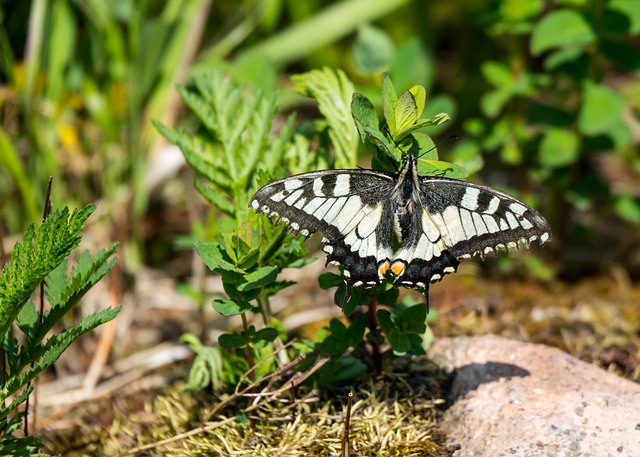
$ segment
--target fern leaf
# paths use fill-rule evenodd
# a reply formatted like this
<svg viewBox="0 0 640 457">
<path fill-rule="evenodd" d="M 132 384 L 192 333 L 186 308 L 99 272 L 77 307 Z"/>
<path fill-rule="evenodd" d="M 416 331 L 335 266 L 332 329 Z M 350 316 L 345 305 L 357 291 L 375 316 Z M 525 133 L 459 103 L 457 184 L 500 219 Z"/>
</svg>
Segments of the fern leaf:
<svg viewBox="0 0 640 457">
<path fill-rule="evenodd" d="M 10 259 L 3 269 L 0 275 L 0 339 L 4 336 L 22 308 L 43 278 L 60 264 L 80 242 L 83 224 L 95 209 L 95 205 L 89 205 L 80 210 L 75 210 L 70 216 L 68 208 L 54 211 L 42 224 L 37 231 L 32 224 L 26 231 L 22 243 L 18 242 L 14 248 Z"/>
</svg>

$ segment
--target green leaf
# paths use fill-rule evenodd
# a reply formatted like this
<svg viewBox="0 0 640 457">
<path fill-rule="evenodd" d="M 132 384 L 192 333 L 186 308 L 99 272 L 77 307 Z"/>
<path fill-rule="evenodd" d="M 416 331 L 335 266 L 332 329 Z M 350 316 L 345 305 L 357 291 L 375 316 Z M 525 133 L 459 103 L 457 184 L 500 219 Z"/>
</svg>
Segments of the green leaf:
<svg viewBox="0 0 640 457">
<path fill-rule="evenodd" d="M 233 334 L 228 334 L 226 333 L 219 336 L 218 341 L 221 347 L 230 348 L 242 348 L 247 345 L 247 341 L 245 335 Z"/>
<path fill-rule="evenodd" d="M 270 327 L 266 327 L 256 332 L 253 337 L 253 341 L 262 341 L 271 342 L 275 340 L 279 336 L 279 332 L 274 328 Z"/>
<path fill-rule="evenodd" d="M 507 102 L 511 99 L 512 93 L 506 90 L 500 89 L 487 92 L 481 97 L 480 106 L 483 113 L 490 118 L 494 118 L 498 116 Z"/>
<path fill-rule="evenodd" d="M 575 62 L 582 58 L 587 56 L 587 52 L 583 49 L 570 47 L 571 48 L 561 48 L 550 53 L 544 60 L 544 67 L 548 70 L 556 70 L 561 66 L 566 64 Z"/>
<path fill-rule="evenodd" d="M 313 97 L 317 100 L 319 109 L 329 127 L 328 133 L 335 151 L 336 161 L 336 166 L 340 168 L 354 168 L 357 163 L 357 145 L 358 135 L 351 118 L 353 111 L 353 100 L 354 86 L 343 71 L 326 68 L 322 70 L 314 70 L 292 78 L 295 84 L 295 89 L 299 92 Z M 377 127 L 377 116 L 375 124 Z"/>
<path fill-rule="evenodd" d="M 405 333 L 401 331 L 396 329 L 392 329 L 389 333 L 386 333 L 390 344 L 391 344 L 394 353 L 404 353 L 408 352 L 411 348 L 411 342 L 409 336 Z"/>
<path fill-rule="evenodd" d="M 395 151 L 395 147 L 391 143 L 378 128 L 378 121 L 376 113 L 372 103 L 366 96 L 354 92 L 352 102 L 352 114 L 358 131 L 363 142 L 369 151 L 375 155 L 378 151 L 395 158 L 398 162 L 401 156 Z"/>
<path fill-rule="evenodd" d="M 620 95 L 606 86 L 594 84 L 587 84 L 584 92 L 582 105 L 578 117 L 578 126 L 581 132 L 587 135 L 592 136 L 604 133 L 612 126 L 618 122 L 622 113 L 624 104 Z"/>
<path fill-rule="evenodd" d="M 357 92 L 354 92 L 352 96 L 351 108 L 351 112 L 354 120 L 363 127 L 377 128 L 378 124 L 378 117 L 373 103 L 364 95 Z M 365 141 L 364 136 L 361 140 Z"/>
<path fill-rule="evenodd" d="M 425 303 L 420 303 L 408 307 L 396 316 L 395 320 L 399 328 L 405 332 L 411 332 L 421 334 L 425 333 L 426 327 L 427 307 Z"/>
<path fill-rule="evenodd" d="M 507 66 L 499 62 L 487 61 L 482 64 L 481 71 L 485 79 L 494 86 L 501 89 L 507 88 L 514 84 L 514 78 Z"/>
<path fill-rule="evenodd" d="M 80 210 L 75 210 L 70 214 L 69 209 L 56 210 L 48 216 L 37 231 L 33 225 L 29 226 L 22 240 L 15 245 L 10 259 L 4 266 L 0 275 L 0 339 L 5 335 L 23 306 L 42 280 L 63 261 L 80 242 L 82 229 L 85 221 L 96 209 L 96 205 L 89 205 Z"/>
<path fill-rule="evenodd" d="M 632 223 L 636 224 L 640 224 L 640 199 L 629 195 L 626 195 L 619 197 L 615 200 L 614 207 L 617 214 L 623 219 Z"/>
<path fill-rule="evenodd" d="M 562 129 L 557 129 L 553 128 L 547 130 L 544 135 L 540 144 L 539 151 L 539 159 L 541 164 L 546 167 L 560 167 L 569 165 L 573 163 L 578 159 L 579 153 L 579 136 L 573 132 Z"/>
<path fill-rule="evenodd" d="M 238 301 L 226 299 L 215 299 L 212 303 L 213 308 L 222 315 L 229 316 L 237 315 L 245 312 L 251 310 L 251 304 L 247 301 Z"/>
<path fill-rule="evenodd" d="M 593 43 L 596 37 L 588 22 L 582 15 L 575 11 L 566 9 L 564 10 L 556 10 L 550 13 L 537 23 L 533 31 L 531 41 L 531 51 L 534 55 L 538 55 L 552 48 L 557 47 L 582 46 Z"/>
<path fill-rule="evenodd" d="M 355 70 L 364 75 L 370 75 L 375 74 L 389 66 L 389 64 L 395 53 L 395 47 L 393 42 L 386 32 L 380 29 L 365 24 L 359 28 L 352 50 L 352 56 Z"/>
<path fill-rule="evenodd" d="M 640 33 L 640 9 L 638 6 L 637 0 L 610 0 L 607 6 L 610 10 L 618 11 L 626 16 L 630 22 L 630 26 L 628 32 L 629 37 Z"/>
<path fill-rule="evenodd" d="M 219 272 L 224 271 L 232 272 L 241 274 L 245 274 L 244 270 L 237 267 L 231 262 L 227 254 L 219 243 L 212 242 L 214 243 L 196 242 L 196 249 L 199 255 L 211 270 Z"/>
<path fill-rule="evenodd" d="M 440 176 L 457 179 L 466 178 L 468 175 L 467 171 L 462 167 L 456 164 L 448 162 L 433 160 L 426 160 L 418 159 L 418 169 L 420 174 L 425 175 Z"/>
<path fill-rule="evenodd" d="M 424 87 L 419 85 L 417 85 L 410 88 L 409 92 L 413 95 L 417 109 L 417 118 L 422 117 L 426 104 L 426 91 Z"/>
<path fill-rule="evenodd" d="M 344 280 L 341 276 L 330 272 L 321 274 L 318 278 L 318 281 L 321 288 L 326 290 L 327 289 L 340 286 L 344 284 Z"/>
<path fill-rule="evenodd" d="M 419 117 L 416 101 L 412 93 L 408 91 L 404 91 L 400 96 L 396 105 L 395 114 L 396 129 L 391 131 L 396 141 L 402 141 L 405 135 L 404 131 L 414 125 Z"/>
<path fill-rule="evenodd" d="M 273 282 L 274 282 L 277 276 L 279 268 L 276 266 L 264 266 L 266 267 L 261 267 L 254 271 L 244 276 L 242 284 L 238 285 L 237 289 L 242 292 L 260 288 Z"/>
<path fill-rule="evenodd" d="M 392 133 L 397 131 L 396 114 L 396 107 L 398 100 L 393 84 L 388 73 L 384 72 L 382 76 L 382 101 L 383 111 L 387 126 Z"/>
</svg>

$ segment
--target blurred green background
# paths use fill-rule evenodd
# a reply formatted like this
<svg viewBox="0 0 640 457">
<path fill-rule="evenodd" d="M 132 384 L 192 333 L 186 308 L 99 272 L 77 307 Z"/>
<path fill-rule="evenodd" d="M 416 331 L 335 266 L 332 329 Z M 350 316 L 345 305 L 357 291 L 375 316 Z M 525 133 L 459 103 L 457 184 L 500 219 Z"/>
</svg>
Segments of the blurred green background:
<svg viewBox="0 0 640 457">
<path fill-rule="evenodd" d="M 193 72 L 211 68 L 222 69 L 238 82 L 277 92 L 282 117 L 296 109 L 300 119 L 318 116 L 311 104 L 293 91 L 290 75 L 323 67 L 342 68 L 359 91 L 378 101 L 382 71 L 389 71 L 398 92 L 420 83 L 428 89 L 427 115 L 448 111 L 454 121 L 427 132 L 437 140 L 455 133 L 460 139 L 441 146 L 441 157 L 466 167 L 471 179 L 511 192 L 539 209 L 551 223 L 556 241 L 540 257 L 526 256 L 523 269 L 535 277 L 574 279 L 620 266 L 633 278 L 640 274 L 640 169 L 638 112 L 640 108 L 640 10 L 635 0 L 438 0 L 253 1 L 163 0 L 35 0 L 28 2 L 0 0 L 0 228 L 6 239 L 21 233 L 29 223 L 39 221 L 48 177 L 54 176 L 53 201 L 55 207 L 99 202 L 101 214 L 94 223 L 103 238 L 121 241 L 126 248 L 125 268 L 133 271 L 144 265 L 168 269 L 179 248 L 179 236 L 192 236 L 202 205 L 190 188 L 192 182 L 151 123 L 152 118 L 166 125 L 194 126 L 195 120 L 184 108 L 174 87 Z M 506 257 L 492 263 L 507 272 L 515 269 Z M 362 152 L 361 166 L 369 166 L 369 158 Z"/>
</svg>

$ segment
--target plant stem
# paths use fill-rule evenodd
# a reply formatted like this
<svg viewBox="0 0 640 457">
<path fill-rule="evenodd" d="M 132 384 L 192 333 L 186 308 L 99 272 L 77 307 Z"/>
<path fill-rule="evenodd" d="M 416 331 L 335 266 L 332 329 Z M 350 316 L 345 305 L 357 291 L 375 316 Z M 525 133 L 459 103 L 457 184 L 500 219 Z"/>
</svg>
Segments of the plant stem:
<svg viewBox="0 0 640 457">
<path fill-rule="evenodd" d="M 375 371 L 378 375 L 382 373 L 382 359 L 379 346 L 374 337 L 368 341 L 371 346 L 371 352 L 374 368 Z M 378 332 L 377 329 L 377 319 L 376 314 L 377 302 L 373 297 L 369 302 L 368 306 L 369 324 L 369 330 L 372 336 L 376 336 Z"/>
<path fill-rule="evenodd" d="M 255 362 L 253 356 L 253 350 L 250 342 L 248 340 L 245 349 L 245 353 L 249 367 L 250 372 L 249 377 L 252 382 L 256 382 L 255 369 L 254 371 Z M 248 336 L 248 324 L 246 316 L 246 313 L 242 313 L 241 315 L 244 333 L 245 333 L 245 336 Z"/>
</svg>

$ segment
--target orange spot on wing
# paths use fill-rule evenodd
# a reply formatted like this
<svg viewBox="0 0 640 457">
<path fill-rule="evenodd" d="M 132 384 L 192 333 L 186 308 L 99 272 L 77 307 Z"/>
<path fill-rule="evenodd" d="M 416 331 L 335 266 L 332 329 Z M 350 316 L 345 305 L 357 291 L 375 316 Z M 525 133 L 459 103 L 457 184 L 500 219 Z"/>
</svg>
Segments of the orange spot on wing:
<svg viewBox="0 0 640 457">
<path fill-rule="evenodd" d="M 379 275 L 380 277 L 384 277 L 389 270 L 390 266 L 391 266 L 389 261 L 387 260 L 385 261 L 379 265 L 378 270 Z"/>
<path fill-rule="evenodd" d="M 399 261 L 394 262 L 390 267 L 391 273 L 395 276 L 400 276 L 404 271 L 406 266 L 404 262 L 399 260 Z"/>
</svg>

